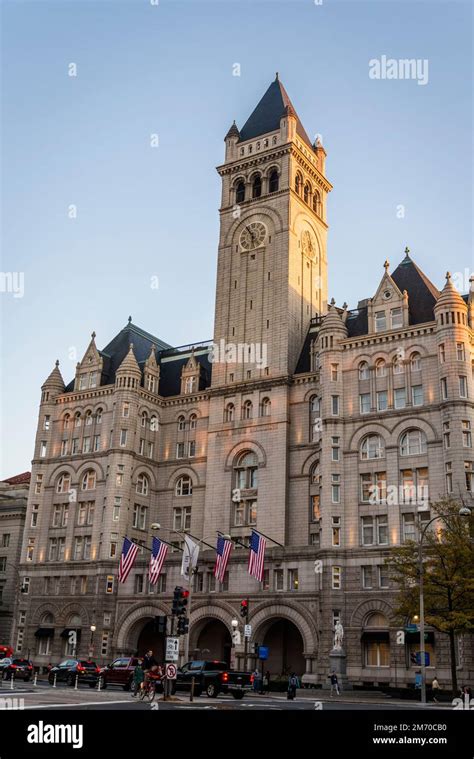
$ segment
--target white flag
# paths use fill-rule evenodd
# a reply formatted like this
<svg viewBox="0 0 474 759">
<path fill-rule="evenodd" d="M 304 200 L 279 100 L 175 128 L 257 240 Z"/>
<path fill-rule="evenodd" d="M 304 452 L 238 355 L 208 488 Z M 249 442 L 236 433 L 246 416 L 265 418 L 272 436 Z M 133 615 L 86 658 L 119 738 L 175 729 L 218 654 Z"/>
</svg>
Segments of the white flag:
<svg viewBox="0 0 474 759">
<path fill-rule="evenodd" d="M 199 552 L 199 545 L 195 542 L 186 534 L 182 561 L 181 574 L 185 579 L 189 583 L 193 571 L 197 565 Z"/>
</svg>

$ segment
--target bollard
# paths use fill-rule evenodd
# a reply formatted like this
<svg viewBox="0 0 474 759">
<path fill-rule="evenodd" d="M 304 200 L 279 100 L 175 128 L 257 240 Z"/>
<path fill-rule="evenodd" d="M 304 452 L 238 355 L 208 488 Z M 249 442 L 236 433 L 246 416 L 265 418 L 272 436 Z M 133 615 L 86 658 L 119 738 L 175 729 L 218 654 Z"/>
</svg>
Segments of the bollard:
<svg viewBox="0 0 474 759">
<path fill-rule="evenodd" d="M 78 688 L 78 676 L 76 673 L 75 684 L 75 690 L 79 689 Z"/>
<path fill-rule="evenodd" d="M 13 690 L 14 688 L 14 672 L 12 672 L 11 675 L 10 682 L 11 684 L 10 689 Z"/>
<path fill-rule="evenodd" d="M 57 675 L 55 672 L 54 677 L 53 688 L 56 688 Z"/>
<path fill-rule="evenodd" d="M 99 693 L 101 689 L 101 678 L 100 675 L 97 682 L 97 687 Z"/>
<path fill-rule="evenodd" d="M 35 674 L 34 681 L 33 685 L 36 686 L 37 686 L 37 681 L 38 673 L 36 672 Z"/>
<path fill-rule="evenodd" d="M 190 697 L 190 702 L 192 702 L 194 698 L 194 691 L 195 683 L 195 679 L 193 676 L 191 680 Z"/>
</svg>

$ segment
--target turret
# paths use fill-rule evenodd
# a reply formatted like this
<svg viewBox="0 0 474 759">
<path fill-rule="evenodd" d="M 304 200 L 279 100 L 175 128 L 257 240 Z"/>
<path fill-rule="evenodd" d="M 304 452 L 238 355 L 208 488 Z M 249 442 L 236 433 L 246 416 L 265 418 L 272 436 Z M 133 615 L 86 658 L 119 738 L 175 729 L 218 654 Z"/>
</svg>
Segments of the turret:
<svg viewBox="0 0 474 759">
<path fill-rule="evenodd" d="M 240 133 L 238 129 L 234 120 L 224 139 L 226 144 L 225 157 L 225 161 L 227 162 L 236 160 L 237 156 L 237 149 L 236 147 L 240 137 Z"/>
</svg>

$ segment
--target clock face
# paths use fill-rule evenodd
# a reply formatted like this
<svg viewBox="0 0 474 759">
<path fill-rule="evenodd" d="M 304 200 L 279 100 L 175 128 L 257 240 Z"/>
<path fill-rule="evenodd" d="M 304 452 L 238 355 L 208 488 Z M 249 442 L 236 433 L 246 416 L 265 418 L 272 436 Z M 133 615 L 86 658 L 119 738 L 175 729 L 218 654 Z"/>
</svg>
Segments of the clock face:
<svg viewBox="0 0 474 759">
<path fill-rule="evenodd" d="M 301 242 L 303 253 L 312 259 L 314 257 L 315 249 L 313 238 L 311 234 L 308 230 L 305 230 L 302 235 Z"/>
<path fill-rule="evenodd" d="M 266 237 L 266 228 L 264 224 L 260 222 L 254 222 L 245 226 L 240 236 L 240 245 L 245 250 L 250 250 L 258 247 L 263 244 Z"/>
</svg>

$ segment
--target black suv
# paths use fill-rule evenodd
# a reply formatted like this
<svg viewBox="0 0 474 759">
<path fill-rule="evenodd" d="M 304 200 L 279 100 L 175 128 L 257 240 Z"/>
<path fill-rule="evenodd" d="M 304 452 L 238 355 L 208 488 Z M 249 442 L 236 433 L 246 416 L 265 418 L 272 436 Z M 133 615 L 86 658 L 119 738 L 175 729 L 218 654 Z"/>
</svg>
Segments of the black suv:
<svg viewBox="0 0 474 759">
<path fill-rule="evenodd" d="M 56 677 L 57 682 L 66 682 L 69 686 L 74 686 L 76 681 L 76 676 L 78 679 L 78 684 L 83 683 L 87 683 L 92 688 L 96 686 L 99 677 L 100 671 L 95 662 L 87 660 L 68 659 L 53 667 L 52 667 L 48 675 L 48 682 L 53 686 Z"/>
</svg>

